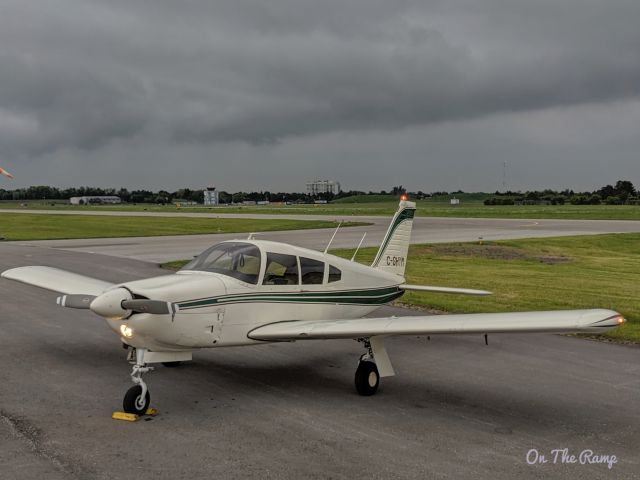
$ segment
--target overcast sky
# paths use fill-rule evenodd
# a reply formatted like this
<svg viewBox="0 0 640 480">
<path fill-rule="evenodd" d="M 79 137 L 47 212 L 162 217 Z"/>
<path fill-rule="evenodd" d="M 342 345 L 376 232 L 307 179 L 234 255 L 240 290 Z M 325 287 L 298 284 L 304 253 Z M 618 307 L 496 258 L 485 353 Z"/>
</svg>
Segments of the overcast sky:
<svg viewBox="0 0 640 480">
<path fill-rule="evenodd" d="M 178 189 L 213 184 L 224 190 L 271 190 L 302 191 L 307 180 L 322 178 L 339 180 L 346 189 L 376 190 L 401 184 L 412 190 L 492 191 L 502 187 L 503 162 L 507 161 L 507 186 L 512 189 L 557 188 L 591 189 L 624 178 L 640 184 L 640 0 L 200 0 L 38 0 L 0 0 L 0 164 L 16 176 L 14 182 L 0 176 L 0 188 L 45 184 L 62 186 L 95 185 Z"/>
</svg>

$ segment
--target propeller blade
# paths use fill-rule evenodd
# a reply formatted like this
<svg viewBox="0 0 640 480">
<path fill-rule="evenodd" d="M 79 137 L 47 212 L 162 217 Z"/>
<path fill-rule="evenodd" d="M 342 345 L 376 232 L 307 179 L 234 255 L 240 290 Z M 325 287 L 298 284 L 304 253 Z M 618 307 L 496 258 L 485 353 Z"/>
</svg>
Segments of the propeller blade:
<svg viewBox="0 0 640 480">
<path fill-rule="evenodd" d="M 142 299 L 135 299 L 131 300 L 126 300 L 122 301 L 121 305 L 123 309 L 130 310 L 139 313 L 147 313 L 160 315 L 167 314 L 174 315 L 179 309 L 178 305 L 168 302 L 156 300 Z"/>
<path fill-rule="evenodd" d="M 96 297 L 91 295 L 75 294 L 71 294 L 58 297 L 56 301 L 57 305 L 68 308 L 83 309 L 89 309 L 91 303 Z"/>
</svg>

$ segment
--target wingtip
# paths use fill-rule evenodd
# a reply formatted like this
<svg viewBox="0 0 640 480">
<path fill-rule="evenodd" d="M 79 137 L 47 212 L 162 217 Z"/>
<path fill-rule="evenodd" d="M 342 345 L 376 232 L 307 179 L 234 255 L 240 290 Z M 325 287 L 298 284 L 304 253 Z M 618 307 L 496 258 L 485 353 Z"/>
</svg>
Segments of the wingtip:
<svg viewBox="0 0 640 480">
<path fill-rule="evenodd" d="M 5 278 L 11 278 L 11 273 L 18 269 L 17 268 L 13 268 L 4 271 L 0 273 L 0 277 Z"/>
<path fill-rule="evenodd" d="M 22 271 L 24 271 L 33 266 L 22 266 L 20 267 L 16 267 L 6 270 L 1 273 L 0 272 L 0 277 L 5 278 L 14 279 L 16 274 Z"/>
</svg>

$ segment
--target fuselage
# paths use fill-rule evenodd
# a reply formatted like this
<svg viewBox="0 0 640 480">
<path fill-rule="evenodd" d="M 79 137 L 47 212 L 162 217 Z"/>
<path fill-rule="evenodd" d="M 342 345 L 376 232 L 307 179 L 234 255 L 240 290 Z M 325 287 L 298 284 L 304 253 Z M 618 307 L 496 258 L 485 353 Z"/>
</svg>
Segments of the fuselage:
<svg viewBox="0 0 640 480">
<path fill-rule="evenodd" d="M 156 350 L 183 350 L 264 343 L 249 339 L 247 334 L 257 327 L 275 322 L 293 320 L 327 320 L 359 318 L 401 296 L 403 292 L 399 287 L 404 281 L 403 277 L 331 255 L 282 243 L 256 240 L 240 240 L 221 243 L 204 252 L 182 270 L 172 274 L 121 284 L 114 288 L 124 287 L 136 298 L 153 298 L 177 304 L 179 309 L 175 315 L 133 314 L 124 320 L 107 320 L 111 328 L 121 336 L 123 324 L 130 329 L 130 337 L 122 337 L 122 341 L 134 347 Z"/>
</svg>

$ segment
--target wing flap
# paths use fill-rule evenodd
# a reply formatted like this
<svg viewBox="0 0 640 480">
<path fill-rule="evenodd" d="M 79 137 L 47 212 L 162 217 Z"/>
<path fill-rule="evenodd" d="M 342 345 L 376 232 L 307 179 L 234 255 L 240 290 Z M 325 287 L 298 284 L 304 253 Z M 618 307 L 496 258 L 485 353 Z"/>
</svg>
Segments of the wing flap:
<svg viewBox="0 0 640 480">
<path fill-rule="evenodd" d="M 4 272 L 0 275 L 1 277 L 65 294 L 81 294 L 97 296 L 114 285 L 108 282 L 56 268 L 43 266 L 26 266 L 11 269 Z"/>
<path fill-rule="evenodd" d="M 601 309 L 577 310 L 476 314 L 362 318 L 358 319 L 302 321 L 288 321 L 278 322 L 259 327 L 249 333 L 248 337 L 255 340 L 272 341 L 284 341 L 310 339 L 330 339 L 401 335 L 517 333 L 602 333 L 618 326 L 625 321 L 616 311 Z"/>
</svg>

